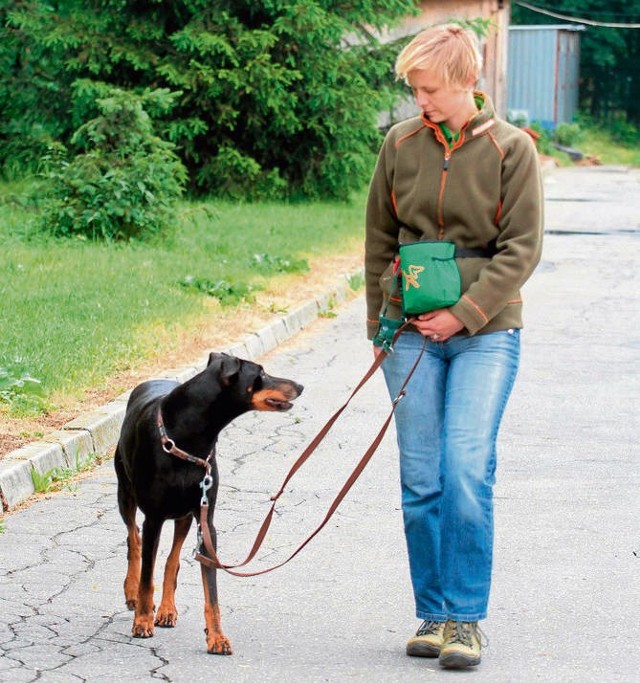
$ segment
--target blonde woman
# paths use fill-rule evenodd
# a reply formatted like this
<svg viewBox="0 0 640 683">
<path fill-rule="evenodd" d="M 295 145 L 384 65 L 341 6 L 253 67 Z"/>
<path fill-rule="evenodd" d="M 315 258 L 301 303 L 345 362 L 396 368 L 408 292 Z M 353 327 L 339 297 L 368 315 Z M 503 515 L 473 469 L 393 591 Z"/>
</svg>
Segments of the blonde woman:
<svg viewBox="0 0 640 683">
<path fill-rule="evenodd" d="M 456 25 L 441 25 L 422 31 L 399 53 L 395 73 L 409 85 L 422 114 L 392 126 L 382 146 L 370 186 L 367 208 L 365 260 L 368 338 L 374 339 L 374 353 L 379 353 L 379 316 L 403 318 L 396 275 L 398 250 L 403 243 L 441 240 L 454 243 L 463 292 L 457 303 L 409 318 L 412 326 L 400 335 L 382 367 L 390 394 L 394 398 L 427 339 L 425 351 L 396 413 L 404 525 L 417 618 L 423 621 L 405 649 L 410 656 L 438 657 L 443 668 L 463 668 L 476 665 L 481 661 L 481 636 L 477 622 L 486 618 L 491 580 L 493 541 L 493 489 L 496 465 L 496 440 L 501 419 L 517 373 L 522 323 L 522 300 L 519 291 L 540 259 L 542 235 L 542 190 L 537 154 L 531 137 L 497 117 L 489 96 L 474 89 L 483 66 L 474 35 Z"/>
</svg>

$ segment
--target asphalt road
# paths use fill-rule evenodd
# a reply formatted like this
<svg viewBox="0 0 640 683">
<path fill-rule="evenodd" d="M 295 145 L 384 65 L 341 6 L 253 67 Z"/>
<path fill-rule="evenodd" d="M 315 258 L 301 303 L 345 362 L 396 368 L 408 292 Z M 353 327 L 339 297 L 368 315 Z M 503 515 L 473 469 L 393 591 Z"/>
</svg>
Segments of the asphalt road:
<svg viewBox="0 0 640 683">
<path fill-rule="evenodd" d="M 132 615 L 125 608 L 122 585 L 126 568 L 125 528 L 117 513 L 115 475 L 110 461 L 72 488 L 7 516 L 0 540 L 0 680 L 10 682 L 144 681 L 307 682 L 448 680 L 456 676 L 494 683 L 540 681 L 594 683 L 637 680 L 640 667 L 640 459 L 638 422 L 640 337 L 637 321 L 640 299 L 640 171 L 604 167 L 557 170 L 546 178 L 547 233 L 543 261 L 527 286 L 521 370 L 501 431 L 496 502 L 495 571 L 489 618 L 482 624 L 490 642 L 479 668 L 465 673 L 441 671 L 435 661 L 405 657 L 404 643 L 416 628 L 403 539 L 393 428 L 330 524 L 297 558 L 276 572 L 252 578 L 219 577 L 222 622 L 236 652 L 230 658 L 205 654 L 200 571 L 189 551 L 196 544 L 193 529 L 185 545 L 177 598 L 180 617 L 176 629 L 160 629 L 148 640 L 130 638 Z M 244 558 L 270 501 L 293 461 L 355 385 L 371 362 L 371 348 L 364 338 L 362 298 L 340 308 L 337 317 L 321 319 L 262 359 L 267 371 L 303 382 L 306 390 L 289 413 L 243 415 L 224 432 L 218 450 L 222 484 L 217 515 L 221 558 L 230 561 Z M 379 374 L 348 409 L 312 459 L 289 484 L 255 570 L 284 559 L 322 519 L 334 495 L 381 425 L 390 405 Z M 166 526 L 156 576 L 158 585 L 171 534 Z"/>
</svg>

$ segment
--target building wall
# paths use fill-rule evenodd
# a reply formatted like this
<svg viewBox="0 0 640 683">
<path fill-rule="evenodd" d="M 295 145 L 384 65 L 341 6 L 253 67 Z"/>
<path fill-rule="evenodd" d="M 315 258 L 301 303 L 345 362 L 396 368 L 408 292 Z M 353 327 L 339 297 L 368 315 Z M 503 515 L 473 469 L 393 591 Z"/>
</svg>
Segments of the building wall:
<svg viewBox="0 0 640 683">
<path fill-rule="evenodd" d="M 511 116 L 521 113 L 531 122 L 538 122 L 546 128 L 554 128 L 560 123 L 571 122 L 577 111 L 578 105 L 579 70 L 579 45 L 581 26 L 570 26 L 536 25 L 511 27 L 509 34 L 510 65 L 508 83 L 508 108 Z"/>
</svg>

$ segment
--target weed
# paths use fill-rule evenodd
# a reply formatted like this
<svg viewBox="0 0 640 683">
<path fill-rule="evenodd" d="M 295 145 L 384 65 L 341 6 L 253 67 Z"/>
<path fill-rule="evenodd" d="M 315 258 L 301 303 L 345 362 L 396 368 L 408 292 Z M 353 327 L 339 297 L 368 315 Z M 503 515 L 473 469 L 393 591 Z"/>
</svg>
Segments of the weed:
<svg viewBox="0 0 640 683">
<path fill-rule="evenodd" d="M 268 309 L 270 313 L 280 315 L 285 315 L 288 311 L 288 307 L 284 306 L 278 306 L 274 303 L 270 303 Z"/>
<path fill-rule="evenodd" d="M 74 467 L 56 467 L 39 474 L 34 468 L 31 473 L 34 488 L 37 493 L 49 493 L 55 491 L 59 491 L 65 488 L 72 490 L 72 480 L 77 474 L 88 471 L 101 464 L 104 459 L 100 454 L 92 453 L 81 463 L 76 455 Z"/>
<path fill-rule="evenodd" d="M 348 276 L 347 280 L 349 288 L 354 292 L 359 290 L 364 287 L 365 283 L 364 277 L 364 273 L 361 272 Z"/>
<path fill-rule="evenodd" d="M 71 468 L 61 467 L 53 468 L 41 473 L 32 468 L 31 476 L 36 493 L 48 493 L 54 490 L 60 490 L 64 482 L 69 481 L 74 473 Z"/>
<path fill-rule="evenodd" d="M 327 302 L 326 308 L 319 310 L 318 317 L 325 318 L 335 318 L 337 315 L 335 311 L 333 310 L 336 306 L 336 302 L 334 298 L 330 297 Z"/>
<path fill-rule="evenodd" d="M 40 380 L 32 376 L 24 366 L 23 360 L 18 357 L 8 362 L 4 361 L 0 365 L 0 402 L 8 405 L 15 414 L 26 414 L 39 412 L 44 406 L 41 384 Z"/>
<path fill-rule="evenodd" d="M 278 256 L 272 256 L 266 253 L 253 253 L 252 263 L 261 274 L 286 273 L 305 272 L 309 272 L 309 265 L 307 260 L 303 258 L 286 258 Z"/>
<path fill-rule="evenodd" d="M 213 282 L 204 278 L 198 278 L 191 275 L 187 275 L 178 282 L 182 287 L 204 293 L 217 299 L 222 306 L 229 306 L 236 305 L 242 302 L 254 302 L 253 291 L 258 288 L 249 286 L 240 283 L 232 284 L 225 280 L 220 280 Z"/>
</svg>

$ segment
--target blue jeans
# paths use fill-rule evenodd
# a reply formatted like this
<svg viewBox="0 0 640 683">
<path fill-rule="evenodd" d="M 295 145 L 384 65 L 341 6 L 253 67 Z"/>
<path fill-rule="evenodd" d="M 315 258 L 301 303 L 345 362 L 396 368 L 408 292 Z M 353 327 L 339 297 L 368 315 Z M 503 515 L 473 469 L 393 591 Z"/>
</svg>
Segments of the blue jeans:
<svg viewBox="0 0 640 683">
<path fill-rule="evenodd" d="M 475 621 L 486 618 L 491 579 L 493 547 L 493 488 L 496 465 L 496 442 L 500 423 L 517 373 L 520 350 L 520 330 L 510 330 L 469 337 L 455 336 L 444 342 L 428 342 L 423 356 L 396 409 L 395 418 L 399 451 L 403 517 L 417 617 L 430 620 Z M 390 396 L 395 397 L 419 353 L 424 338 L 414 331 L 401 334 L 391 354 L 383 362 L 383 370 Z"/>
</svg>

